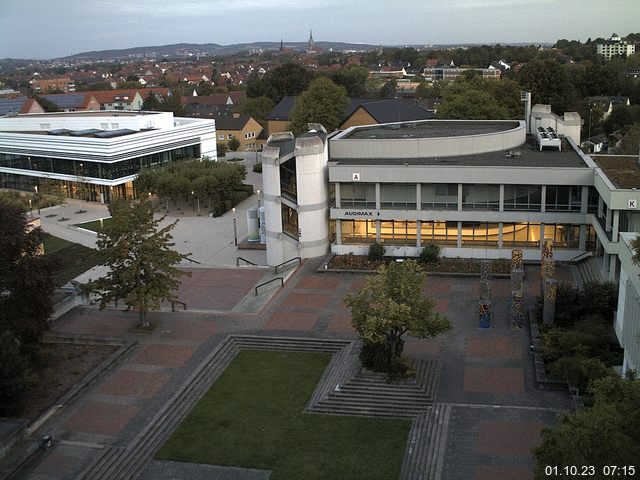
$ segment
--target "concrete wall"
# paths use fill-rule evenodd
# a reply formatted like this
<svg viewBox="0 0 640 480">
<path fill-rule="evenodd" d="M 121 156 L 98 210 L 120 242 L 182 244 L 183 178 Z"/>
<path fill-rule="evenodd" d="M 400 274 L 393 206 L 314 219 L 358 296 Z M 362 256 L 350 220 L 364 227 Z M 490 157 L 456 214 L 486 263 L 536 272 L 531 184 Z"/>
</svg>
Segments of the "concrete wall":
<svg viewBox="0 0 640 480">
<path fill-rule="evenodd" d="M 576 112 L 565 112 L 563 118 L 551 112 L 551 105 L 537 104 L 532 107 L 529 133 L 535 134 L 539 127 L 547 128 L 551 127 L 559 134 L 570 138 L 578 145 L 581 140 L 581 116 Z"/>
<path fill-rule="evenodd" d="M 280 147 L 272 146 L 267 145 L 262 152 L 262 178 L 264 190 L 262 196 L 262 203 L 264 207 L 266 236 L 267 258 L 267 264 L 271 266 L 277 265 L 286 260 L 285 256 L 287 252 L 285 247 L 282 226 L 280 175 Z"/>
<path fill-rule="evenodd" d="M 104 130 L 115 129 L 126 129 L 139 130 L 148 128 L 165 129 L 173 128 L 174 124 L 173 114 L 169 112 L 156 112 L 138 115 L 105 110 L 104 113 L 87 114 L 83 112 L 52 113 L 32 115 L 28 114 L 11 117 L 0 117 L 0 132 L 22 132 L 45 131 L 57 129 L 81 130 L 90 129 L 100 129 Z"/>
</svg>

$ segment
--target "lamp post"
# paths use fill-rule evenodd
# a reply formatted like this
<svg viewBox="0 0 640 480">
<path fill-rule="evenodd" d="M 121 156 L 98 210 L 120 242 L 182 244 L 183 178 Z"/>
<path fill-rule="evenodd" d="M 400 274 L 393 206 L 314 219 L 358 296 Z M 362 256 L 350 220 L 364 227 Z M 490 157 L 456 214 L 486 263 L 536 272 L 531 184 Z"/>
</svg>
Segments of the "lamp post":
<svg viewBox="0 0 640 480">
<path fill-rule="evenodd" d="M 234 245 L 236 246 L 238 245 L 237 234 L 236 212 L 236 208 L 234 207 L 232 208 L 233 216 L 233 221 L 234 241 Z"/>
<path fill-rule="evenodd" d="M 40 215 L 40 204 L 39 199 L 38 186 L 36 185 L 35 184 L 34 188 L 36 196 L 37 207 L 38 211 L 38 215 Z"/>
<path fill-rule="evenodd" d="M 260 196 L 261 190 L 259 189 L 257 190 L 258 204 L 258 212 L 260 208 Z"/>
<path fill-rule="evenodd" d="M 33 199 L 29 199 L 29 206 L 30 214 L 30 218 L 33 218 L 32 200 Z"/>
</svg>

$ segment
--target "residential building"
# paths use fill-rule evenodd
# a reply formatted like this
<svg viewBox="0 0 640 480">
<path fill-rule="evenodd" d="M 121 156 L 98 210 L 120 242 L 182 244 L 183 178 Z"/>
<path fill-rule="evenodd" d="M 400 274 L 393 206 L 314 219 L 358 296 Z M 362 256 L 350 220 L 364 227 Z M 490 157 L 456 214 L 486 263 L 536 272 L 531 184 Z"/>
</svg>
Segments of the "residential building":
<svg viewBox="0 0 640 480">
<path fill-rule="evenodd" d="M 117 110 L 124 111 L 129 110 L 138 111 L 142 110 L 144 99 L 139 92 L 145 89 L 120 89 L 116 90 L 97 91 L 85 92 L 94 96 L 100 105 L 100 110 Z"/>
<path fill-rule="evenodd" d="M 87 92 L 74 92 L 76 93 L 43 95 L 41 97 L 55 104 L 61 112 L 86 111 L 95 111 L 100 110 L 100 104 L 93 95 Z"/>
<path fill-rule="evenodd" d="M 231 139 L 236 138 L 240 143 L 239 151 L 254 151 L 259 149 L 258 142 L 258 138 L 263 128 L 258 122 L 249 115 L 236 113 L 220 115 L 215 117 L 216 122 L 217 142 L 227 144 Z"/>
<path fill-rule="evenodd" d="M 622 40 L 615 32 L 610 38 L 602 43 L 596 44 L 596 53 L 604 57 L 605 61 L 609 61 L 613 56 L 632 56 L 635 52 L 635 44 L 627 42 L 626 40 Z"/>
<path fill-rule="evenodd" d="M 464 68 L 441 66 L 443 67 L 425 67 L 422 73 L 426 81 L 451 81 L 455 80 L 467 71 L 473 71 L 478 72 L 483 78 L 499 80 L 501 77 L 501 69 L 492 67 L 486 68 Z"/>
<path fill-rule="evenodd" d="M 160 166 L 183 159 L 207 157 L 216 161 L 216 134 L 214 121 L 188 118 L 174 118 L 171 112 L 88 111 L 84 112 L 47 113 L 0 117 L 0 187 L 32 191 L 38 186 L 50 182 L 62 185 L 70 198 L 86 194 L 85 200 L 107 202 L 113 197 L 134 197 L 138 195 L 134 181 L 140 168 Z"/>
<path fill-rule="evenodd" d="M 36 100 L 25 96 L 18 96 L 16 97 L 0 98 L 0 116 L 31 113 L 44 113 L 44 109 L 42 107 Z"/>
<path fill-rule="evenodd" d="M 35 78 L 29 81 L 31 89 L 36 93 L 46 93 L 60 90 L 64 93 L 75 92 L 75 82 L 69 77 L 57 77 L 55 78 L 50 78 L 46 79 L 42 78 Z"/>
<path fill-rule="evenodd" d="M 629 97 L 623 96 L 595 96 L 593 97 L 589 97 L 588 101 L 590 108 L 598 107 L 602 112 L 602 117 L 599 119 L 592 119 L 596 121 L 599 120 L 605 120 L 612 113 L 613 109 L 617 106 L 630 105 L 630 101 Z"/>
</svg>

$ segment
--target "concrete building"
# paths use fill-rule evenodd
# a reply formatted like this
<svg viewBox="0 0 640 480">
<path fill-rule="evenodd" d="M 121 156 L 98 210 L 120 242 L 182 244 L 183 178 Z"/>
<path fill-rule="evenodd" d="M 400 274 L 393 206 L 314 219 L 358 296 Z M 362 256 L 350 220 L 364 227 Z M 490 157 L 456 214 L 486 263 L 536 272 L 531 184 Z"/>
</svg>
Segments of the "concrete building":
<svg viewBox="0 0 640 480">
<path fill-rule="evenodd" d="M 69 77 L 58 77 L 54 78 L 35 78 L 29 81 L 30 87 L 37 94 L 58 91 L 65 93 L 75 92 L 75 82 Z"/>
<path fill-rule="evenodd" d="M 218 115 L 214 117 L 216 121 L 218 143 L 228 144 L 231 139 L 236 138 L 240 144 L 238 151 L 256 151 L 258 148 L 257 138 L 260 134 L 263 128 L 255 119 L 249 115 L 237 113 L 232 113 L 224 115 Z"/>
<path fill-rule="evenodd" d="M 604 57 L 605 61 L 609 61 L 613 56 L 632 56 L 635 52 L 635 44 L 629 43 L 625 40 L 623 40 L 615 32 L 609 39 L 604 41 L 604 43 L 598 43 L 596 46 L 596 53 Z"/>
<path fill-rule="evenodd" d="M 141 168 L 161 165 L 182 159 L 208 157 L 216 161 L 216 134 L 214 121 L 188 118 L 174 118 L 171 112 L 147 112 L 98 111 L 92 112 L 48 113 L 0 117 L 0 187 L 33 191 L 36 186 L 51 182 L 63 186 L 68 196 L 89 200 L 107 202 L 114 196 L 137 197 L 134 181 Z"/>
</svg>

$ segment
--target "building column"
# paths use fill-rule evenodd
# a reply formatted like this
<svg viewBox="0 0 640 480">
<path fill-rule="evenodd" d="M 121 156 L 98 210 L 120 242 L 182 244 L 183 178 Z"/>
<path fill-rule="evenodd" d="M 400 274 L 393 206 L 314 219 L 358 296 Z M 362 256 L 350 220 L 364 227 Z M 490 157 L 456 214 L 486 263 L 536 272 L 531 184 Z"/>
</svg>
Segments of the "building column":
<svg viewBox="0 0 640 480">
<path fill-rule="evenodd" d="M 542 185 L 541 188 L 541 212 L 544 213 L 546 212 L 546 185 Z"/>
<path fill-rule="evenodd" d="M 376 183 L 375 186 L 376 207 L 377 211 L 381 209 L 381 192 L 380 183 Z M 379 221 L 378 223 L 378 232 L 379 230 Z"/>
<path fill-rule="evenodd" d="M 421 246 L 421 224 L 422 222 L 418 220 L 416 223 L 416 229 L 417 227 L 416 235 L 416 239 L 417 243 L 416 244 L 417 248 L 420 248 Z"/>
<path fill-rule="evenodd" d="M 607 208 L 607 211 L 605 221 L 605 231 L 607 231 L 607 232 L 611 231 L 612 219 L 612 210 L 609 208 Z"/>
<path fill-rule="evenodd" d="M 341 208 L 341 198 L 340 183 L 336 182 L 334 185 L 335 204 L 335 208 Z"/>
<path fill-rule="evenodd" d="M 613 254 L 610 255 L 609 264 L 608 279 L 609 281 L 614 282 L 616 278 L 617 262 L 617 255 Z"/>
<path fill-rule="evenodd" d="M 587 229 L 585 224 L 581 224 L 580 226 L 579 237 L 579 250 L 584 251 L 586 250 L 586 239 Z"/>
<path fill-rule="evenodd" d="M 462 211 L 462 204 L 463 188 L 463 184 L 459 183 L 458 186 L 458 206 L 457 210 L 460 211 Z"/>
<path fill-rule="evenodd" d="M 342 233 L 341 224 L 341 220 L 336 218 L 335 223 L 335 234 L 336 236 L 335 241 L 336 245 L 342 245 L 341 240 Z"/>
<path fill-rule="evenodd" d="M 613 211 L 612 220 L 612 241 L 616 242 L 618 241 L 619 221 L 620 210 L 615 210 Z"/>
<path fill-rule="evenodd" d="M 462 223 L 463 222 L 459 221 L 457 223 L 457 248 L 461 248 L 462 246 Z M 446 227 L 446 221 L 445 223 L 445 229 Z"/>
<path fill-rule="evenodd" d="M 421 210 L 421 184 L 417 183 L 419 184 L 416 184 L 416 210 Z"/>
<path fill-rule="evenodd" d="M 380 233 L 381 229 L 381 222 L 380 220 L 376 220 L 375 222 L 376 228 L 376 242 L 379 243 L 380 243 L 380 239 L 381 237 Z"/>
<path fill-rule="evenodd" d="M 581 204 L 580 213 L 584 214 L 588 213 L 588 199 L 589 187 L 587 186 L 582 186 L 581 199 Z"/>
<path fill-rule="evenodd" d="M 498 247 L 500 249 L 504 248 L 503 247 L 503 223 L 501 222 L 498 224 L 499 228 Z"/>
<path fill-rule="evenodd" d="M 505 195 L 504 188 L 504 184 L 500 184 L 499 189 L 499 212 L 504 212 L 504 199 Z"/>
</svg>

